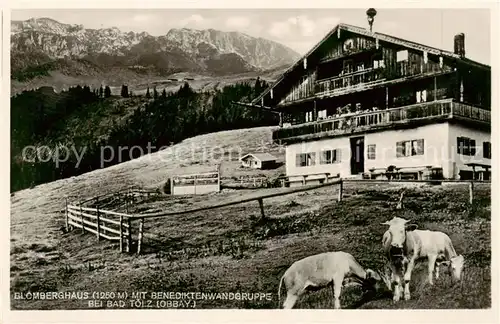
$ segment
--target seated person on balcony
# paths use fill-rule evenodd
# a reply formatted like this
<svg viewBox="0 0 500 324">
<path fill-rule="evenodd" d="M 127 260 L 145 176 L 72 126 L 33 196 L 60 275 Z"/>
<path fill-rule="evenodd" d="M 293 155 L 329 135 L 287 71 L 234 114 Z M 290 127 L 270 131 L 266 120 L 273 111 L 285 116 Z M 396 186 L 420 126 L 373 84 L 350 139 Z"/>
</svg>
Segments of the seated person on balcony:
<svg viewBox="0 0 500 324">
<path fill-rule="evenodd" d="M 356 103 L 355 110 L 357 114 L 362 113 L 361 103 L 360 105 L 360 103 Z"/>
</svg>

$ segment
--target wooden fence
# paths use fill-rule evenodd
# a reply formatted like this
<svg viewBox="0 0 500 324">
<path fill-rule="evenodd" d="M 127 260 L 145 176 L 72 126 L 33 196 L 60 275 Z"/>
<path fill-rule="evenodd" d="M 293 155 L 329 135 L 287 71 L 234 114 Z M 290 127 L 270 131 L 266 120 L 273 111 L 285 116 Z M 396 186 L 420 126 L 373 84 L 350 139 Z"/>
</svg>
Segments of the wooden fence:
<svg viewBox="0 0 500 324">
<path fill-rule="evenodd" d="M 102 238 L 112 241 L 119 241 L 120 245 L 120 252 L 131 252 L 133 243 L 132 238 L 132 222 L 135 218 L 129 212 L 129 206 L 133 203 L 138 203 L 149 200 L 152 197 L 160 195 L 159 191 L 130 188 L 123 191 L 105 194 L 70 204 L 66 198 L 65 217 L 66 230 L 70 231 L 74 228 L 79 228 L 84 233 L 89 232 L 95 234 L 98 241 Z M 116 211 L 106 210 L 104 208 L 123 205 L 125 204 L 126 213 Z"/>
<path fill-rule="evenodd" d="M 66 227 L 70 230 L 71 226 L 81 229 L 82 233 L 89 232 L 96 234 L 98 241 L 102 238 L 113 241 L 120 241 L 120 252 L 126 251 L 130 253 L 132 244 L 131 220 L 130 215 L 111 211 L 101 210 L 98 208 L 90 208 L 81 206 L 67 205 L 66 210 Z"/>
<path fill-rule="evenodd" d="M 256 201 L 258 202 L 260 209 L 262 218 L 266 218 L 264 207 L 264 199 L 287 195 L 322 188 L 332 186 L 337 186 L 337 201 L 341 202 L 343 198 L 343 191 L 344 183 L 355 183 L 359 182 L 376 183 L 430 183 L 434 182 L 445 183 L 469 183 L 469 203 L 472 204 L 474 197 L 474 183 L 492 183 L 488 181 L 443 180 L 387 180 L 351 179 L 347 180 L 340 178 L 338 179 L 333 179 L 329 182 L 315 185 L 306 185 L 298 187 L 287 188 L 277 192 L 250 195 L 246 197 L 241 197 L 236 200 L 208 206 L 180 211 L 140 214 L 130 214 L 104 210 L 97 207 L 93 208 L 77 205 L 67 204 L 65 209 L 66 215 L 66 225 L 68 229 L 72 226 L 81 229 L 84 234 L 86 230 L 95 234 L 98 240 L 102 237 L 112 241 L 120 241 L 120 251 L 132 252 L 133 238 L 133 232 L 132 222 L 138 220 L 139 222 L 136 253 L 140 255 L 142 247 L 144 234 L 144 224 L 146 219 L 179 215 L 204 211 Z"/>
</svg>

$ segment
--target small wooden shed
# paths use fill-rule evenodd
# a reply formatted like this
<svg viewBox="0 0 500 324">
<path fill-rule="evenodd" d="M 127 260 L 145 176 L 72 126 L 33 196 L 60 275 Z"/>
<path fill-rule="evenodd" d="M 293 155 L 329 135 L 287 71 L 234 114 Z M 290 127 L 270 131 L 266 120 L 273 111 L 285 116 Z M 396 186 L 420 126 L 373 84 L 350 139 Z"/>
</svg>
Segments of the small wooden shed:
<svg viewBox="0 0 500 324">
<path fill-rule="evenodd" d="M 242 166 L 251 168 L 260 169 L 266 169 L 274 167 L 276 163 L 277 158 L 274 156 L 268 153 L 250 153 L 240 158 L 242 165 Z"/>
</svg>

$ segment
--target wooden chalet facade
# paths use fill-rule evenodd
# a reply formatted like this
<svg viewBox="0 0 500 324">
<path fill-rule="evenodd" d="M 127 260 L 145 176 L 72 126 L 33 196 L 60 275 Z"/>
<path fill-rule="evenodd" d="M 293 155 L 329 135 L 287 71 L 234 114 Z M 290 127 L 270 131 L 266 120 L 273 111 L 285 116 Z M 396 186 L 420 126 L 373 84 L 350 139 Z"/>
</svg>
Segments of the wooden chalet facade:
<svg viewBox="0 0 500 324">
<path fill-rule="evenodd" d="M 310 180 L 324 181 L 314 175 L 328 173 L 332 176 L 351 177 L 374 174 L 392 165 L 398 170 L 414 170 L 417 176 L 433 169 L 450 179 L 470 178 L 472 170 L 468 163 L 475 162 L 488 168 L 491 163 L 490 127 L 491 123 L 490 107 L 491 103 L 490 67 L 465 58 L 465 38 L 463 34 L 456 35 L 454 52 L 445 51 L 350 25 L 340 24 L 251 103 L 280 113 L 280 128 L 272 134 L 276 142 L 286 145 L 286 173 L 292 183 L 295 175 L 301 183 L 304 175 L 311 175 Z"/>
</svg>

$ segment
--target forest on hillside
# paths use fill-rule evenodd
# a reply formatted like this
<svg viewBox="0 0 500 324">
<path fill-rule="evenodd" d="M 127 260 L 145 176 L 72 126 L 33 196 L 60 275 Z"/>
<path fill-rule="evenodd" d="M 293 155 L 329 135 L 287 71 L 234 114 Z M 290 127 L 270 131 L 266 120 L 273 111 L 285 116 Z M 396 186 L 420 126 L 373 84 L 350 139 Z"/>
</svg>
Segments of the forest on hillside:
<svg viewBox="0 0 500 324">
<path fill-rule="evenodd" d="M 160 148 L 177 143 L 189 137 L 224 130 L 273 125 L 278 123 L 275 115 L 258 109 L 253 109 L 231 104 L 232 101 L 248 102 L 260 94 L 268 86 L 265 82 L 258 79 L 255 84 L 241 83 L 230 85 L 212 92 L 194 92 L 187 82 L 176 92 L 168 93 L 154 89 L 138 100 L 137 96 L 131 95 L 126 88 L 122 88 L 122 97 L 112 97 L 109 88 L 92 89 L 87 86 L 77 86 L 57 94 L 51 87 L 44 87 L 36 90 L 26 91 L 11 98 L 11 192 L 64 178 L 73 176 L 126 161 L 130 159 L 129 154 L 123 154 L 102 165 L 101 156 L 101 147 L 112 147 L 116 152 L 119 147 L 140 146 L 144 152 L 154 152 Z M 134 104 L 133 113 L 124 116 L 123 106 L 128 103 Z M 98 124 L 105 118 L 111 119 L 104 127 Z M 141 150 L 136 150 L 132 158 L 138 158 Z M 66 153 L 69 148 L 76 150 L 77 154 L 71 151 L 67 158 Z"/>
</svg>

